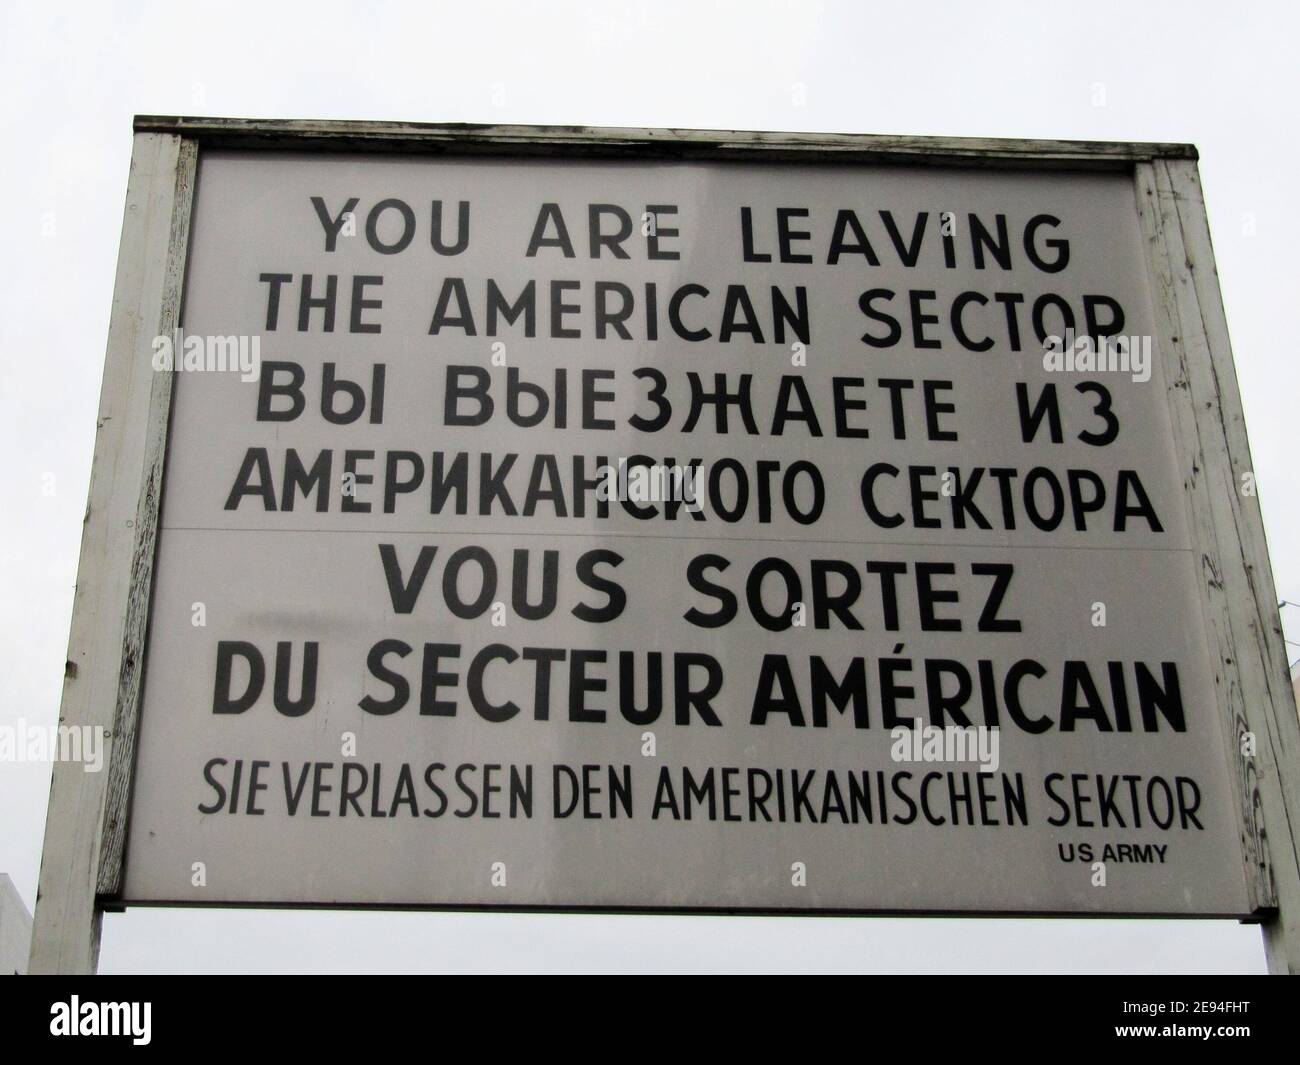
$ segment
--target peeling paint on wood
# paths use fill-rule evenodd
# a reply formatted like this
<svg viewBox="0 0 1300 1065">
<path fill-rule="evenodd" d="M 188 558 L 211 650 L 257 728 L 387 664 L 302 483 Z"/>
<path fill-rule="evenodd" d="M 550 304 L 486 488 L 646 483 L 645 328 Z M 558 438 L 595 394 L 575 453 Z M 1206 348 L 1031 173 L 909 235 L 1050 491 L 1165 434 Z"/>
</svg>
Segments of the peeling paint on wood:
<svg viewBox="0 0 1300 1065">
<path fill-rule="evenodd" d="M 295 150 L 392 151 L 456 154 L 537 155 L 561 151 L 568 156 L 692 159 L 757 159 L 792 162 L 871 162 L 895 165 L 950 165 L 1023 168 L 1127 169 L 1136 161 L 1197 158 L 1195 146 L 1184 144 L 900 136 L 887 135 L 551 126 L 411 123 L 136 116 L 136 131 L 177 133 L 198 138 L 204 146 Z"/>
<path fill-rule="evenodd" d="M 1136 166 L 1136 194 L 1147 247 L 1157 323 L 1157 340 L 1170 377 L 1169 400 L 1186 475 L 1188 519 L 1202 552 L 1202 599 L 1218 703 L 1237 791 L 1249 887 L 1255 907 L 1263 915 L 1270 968 L 1276 972 L 1300 972 L 1300 839 L 1295 815 L 1300 814 L 1300 724 L 1291 701 L 1289 677 L 1258 497 L 1241 491 L 1242 475 L 1253 470 L 1216 272 L 1212 268 L 1213 254 L 1197 168 L 1191 161 L 1161 159 Z M 1247 733 L 1257 738 L 1257 754 L 1244 753 Z"/>
<path fill-rule="evenodd" d="M 151 339 L 177 322 L 197 144 L 174 134 L 141 134 L 134 142 L 96 435 L 59 723 L 103 729 L 107 772 L 87 773 L 77 761 L 54 763 L 32 939 L 30 973 L 93 973 L 98 955 L 100 915 L 96 897 L 102 883 L 111 883 L 120 865 L 122 814 L 129 785 L 145 623 L 158 511 L 158 495 L 172 376 L 153 372 Z"/>
</svg>

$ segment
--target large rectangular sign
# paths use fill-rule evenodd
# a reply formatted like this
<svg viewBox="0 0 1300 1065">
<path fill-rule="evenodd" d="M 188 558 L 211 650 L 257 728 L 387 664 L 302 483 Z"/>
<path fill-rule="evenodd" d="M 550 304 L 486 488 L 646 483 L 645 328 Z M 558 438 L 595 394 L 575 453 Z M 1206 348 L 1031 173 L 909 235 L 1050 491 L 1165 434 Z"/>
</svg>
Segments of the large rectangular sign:
<svg viewBox="0 0 1300 1065">
<path fill-rule="evenodd" d="M 1222 714 L 1184 437 L 1170 398 L 1174 375 L 1131 169 L 1109 172 L 877 165 L 204 150 L 199 159 L 181 330 L 153 341 L 154 368 L 174 381 L 122 899 L 143 902 L 766 910 L 1245 915 L 1251 912 L 1232 734 Z"/>
</svg>

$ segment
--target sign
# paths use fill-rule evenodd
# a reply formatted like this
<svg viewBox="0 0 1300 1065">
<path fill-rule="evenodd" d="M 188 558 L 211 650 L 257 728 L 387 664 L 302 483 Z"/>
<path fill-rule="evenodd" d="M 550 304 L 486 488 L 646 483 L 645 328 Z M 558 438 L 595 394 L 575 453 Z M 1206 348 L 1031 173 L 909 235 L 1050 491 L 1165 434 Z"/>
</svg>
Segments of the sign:
<svg viewBox="0 0 1300 1065">
<path fill-rule="evenodd" d="M 181 329 L 153 340 L 154 371 L 175 376 L 123 894 L 125 901 L 597 908 L 1240 915 L 1250 911 L 1234 786 L 1201 596 L 1201 564 L 1170 403 L 1170 349 L 1160 337 L 1132 174 L 884 166 L 252 153 L 209 149 L 200 156 Z"/>
<path fill-rule="evenodd" d="M 676 131 L 258 121 L 138 117 L 59 722 L 96 742 L 102 771 L 54 764 L 29 972 L 93 972 L 101 912 L 117 905 L 320 905 L 683 912 L 1162 915 L 1260 920 L 1273 971 L 1300 971 L 1299 732 L 1203 201 L 1191 146 Z"/>
</svg>

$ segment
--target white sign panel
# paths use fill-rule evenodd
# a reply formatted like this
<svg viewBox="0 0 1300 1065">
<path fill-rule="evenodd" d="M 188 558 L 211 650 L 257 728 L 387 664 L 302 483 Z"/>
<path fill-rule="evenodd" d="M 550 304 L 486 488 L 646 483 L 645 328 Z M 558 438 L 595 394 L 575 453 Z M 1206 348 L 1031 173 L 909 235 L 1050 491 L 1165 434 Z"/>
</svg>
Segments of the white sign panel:
<svg viewBox="0 0 1300 1065">
<path fill-rule="evenodd" d="M 203 152 L 182 317 L 186 333 L 156 343 L 157 366 L 176 375 L 123 895 L 127 901 L 685 909 L 1245 914 L 1250 904 L 1198 590 L 1200 575 L 1176 453 L 1131 175 L 884 167 Z"/>
</svg>

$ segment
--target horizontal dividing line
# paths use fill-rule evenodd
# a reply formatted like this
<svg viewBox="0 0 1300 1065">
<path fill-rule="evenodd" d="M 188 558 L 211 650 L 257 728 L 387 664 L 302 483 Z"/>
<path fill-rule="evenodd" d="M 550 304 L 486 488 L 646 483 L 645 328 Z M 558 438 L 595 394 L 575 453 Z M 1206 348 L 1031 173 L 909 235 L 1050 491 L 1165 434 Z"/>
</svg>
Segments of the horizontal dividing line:
<svg viewBox="0 0 1300 1065">
<path fill-rule="evenodd" d="M 1111 551 L 1153 553 L 1195 553 L 1192 547 L 1081 545 L 1037 545 L 965 542 L 940 543 L 800 538 L 654 534 L 624 531 L 584 532 L 515 530 L 387 529 L 340 529 L 291 527 L 258 529 L 172 525 L 162 525 L 160 532 L 173 531 L 252 534 L 273 533 L 321 533 L 375 536 L 421 536 L 614 539 L 692 541 L 731 543 L 811 544 L 830 546 L 946 549 L 951 548 L 1063 551 Z"/>
</svg>

